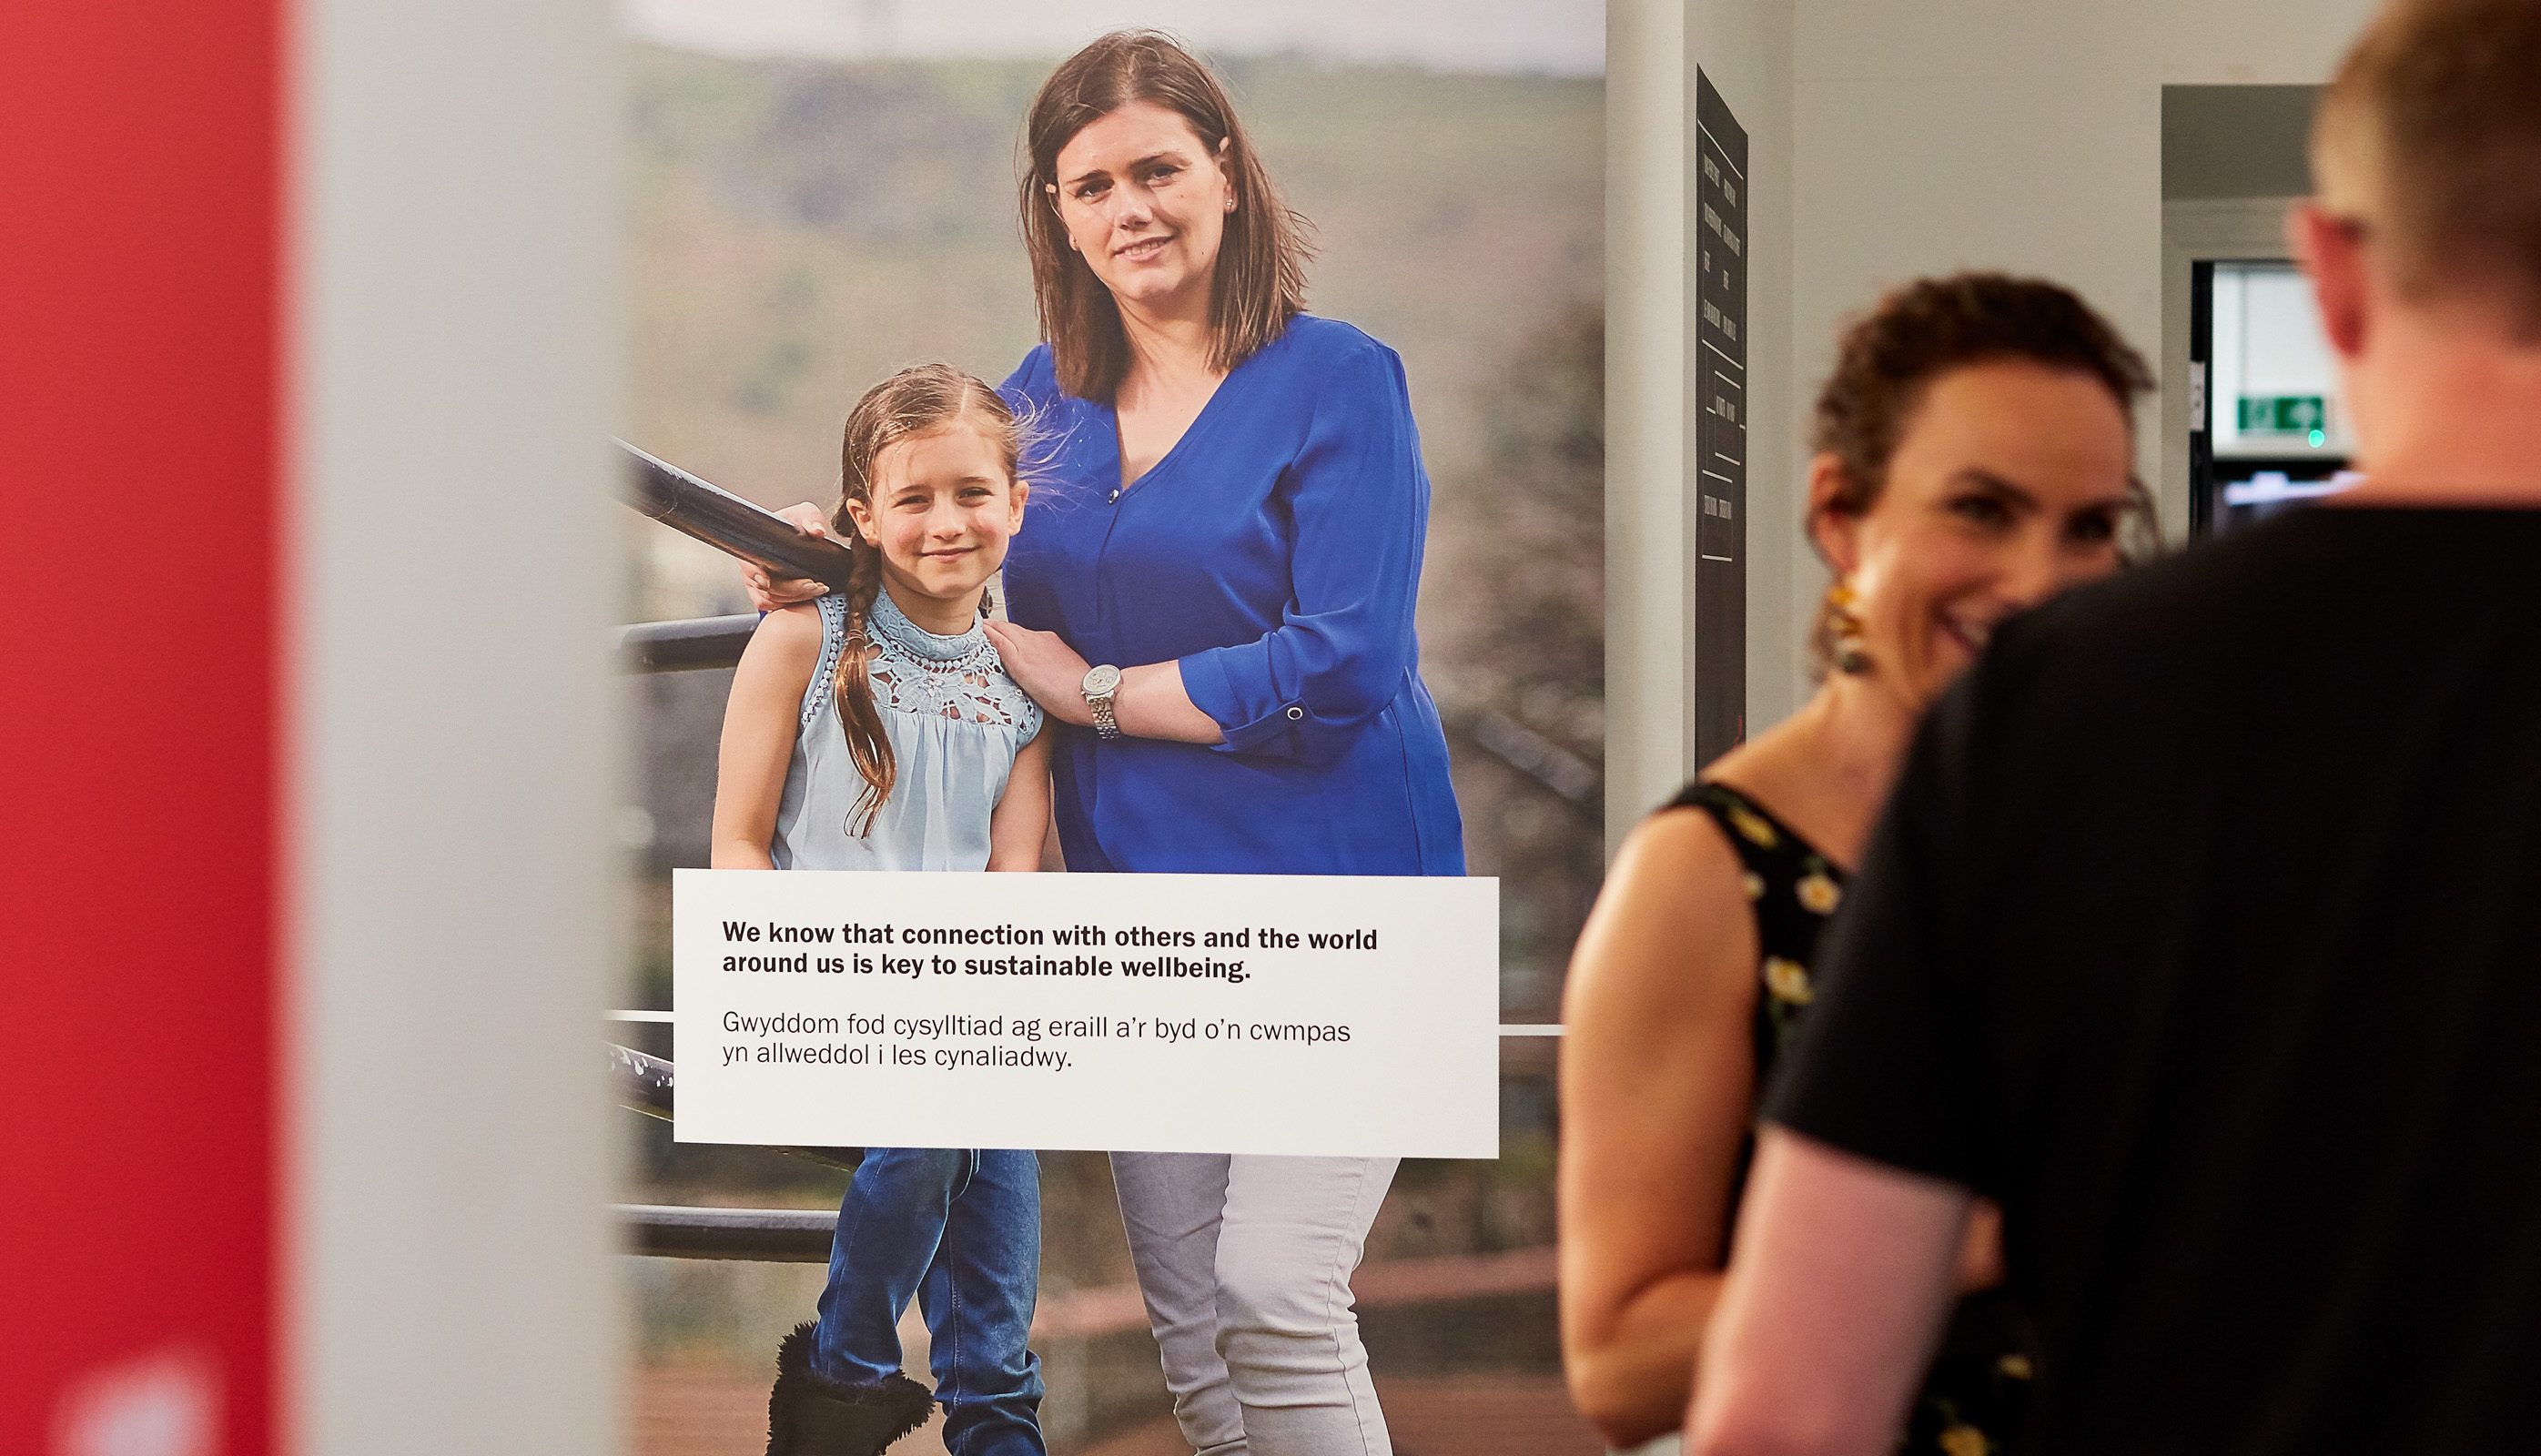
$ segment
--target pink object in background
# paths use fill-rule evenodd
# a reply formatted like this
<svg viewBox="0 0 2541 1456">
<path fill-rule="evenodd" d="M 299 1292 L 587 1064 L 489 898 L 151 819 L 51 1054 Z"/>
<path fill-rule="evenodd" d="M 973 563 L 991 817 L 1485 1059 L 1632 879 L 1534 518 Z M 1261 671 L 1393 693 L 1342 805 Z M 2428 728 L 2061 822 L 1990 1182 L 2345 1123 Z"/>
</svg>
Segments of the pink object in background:
<svg viewBox="0 0 2541 1456">
<path fill-rule="evenodd" d="M 162 1352 L 92 1374 L 71 1388 L 61 1400 L 48 1456 L 220 1456 L 219 1407 L 222 1389 L 215 1363 L 197 1352 L 179 1349 Z"/>
</svg>

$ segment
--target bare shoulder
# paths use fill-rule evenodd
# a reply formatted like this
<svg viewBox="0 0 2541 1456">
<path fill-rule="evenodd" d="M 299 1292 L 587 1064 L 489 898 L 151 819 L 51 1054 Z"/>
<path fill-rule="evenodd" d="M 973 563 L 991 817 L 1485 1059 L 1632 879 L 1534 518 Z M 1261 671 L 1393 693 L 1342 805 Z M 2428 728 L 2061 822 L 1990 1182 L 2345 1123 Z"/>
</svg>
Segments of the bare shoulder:
<svg viewBox="0 0 2541 1456">
<path fill-rule="evenodd" d="M 1743 863 L 1710 812 L 1691 806 L 1666 808 L 1646 818 L 1629 834 L 1608 876 L 1608 888 L 1634 897 L 1653 893 L 1694 910 L 1711 909 L 1711 901 L 1743 903 Z"/>
<path fill-rule="evenodd" d="M 1635 924 L 1683 947 L 1688 958 L 1707 961 L 1726 950 L 1730 961 L 1752 960 L 1755 933 L 1745 864 L 1713 815 L 1699 807 L 1662 809 L 1635 828 L 1619 854 L 1608 886 Z"/>
<path fill-rule="evenodd" d="M 1683 1012 L 1735 1000 L 1745 993 L 1757 948 L 1743 863 L 1710 815 L 1697 808 L 1662 810 L 1635 827 L 1621 848 L 1579 942 L 1567 987 L 1571 1014 L 1621 1030 L 1638 1026 L 1643 1034 Z"/>
<path fill-rule="evenodd" d="M 777 700 L 800 696 L 816 670 L 824 648 L 824 626 L 820 610 L 811 602 L 784 607 L 767 613 L 757 625 L 739 663 L 735 683 L 736 692 L 747 697 L 764 693 Z"/>
<path fill-rule="evenodd" d="M 824 622 L 817 602 L 803 602 L 782 607 L 764 615 L 755 629 L 752 638 L 754 646 L 764 641 L 769 651 L 788 656 L 808 653 L 814 659 L 819 655 L 824 637 Z"/>
</svg>

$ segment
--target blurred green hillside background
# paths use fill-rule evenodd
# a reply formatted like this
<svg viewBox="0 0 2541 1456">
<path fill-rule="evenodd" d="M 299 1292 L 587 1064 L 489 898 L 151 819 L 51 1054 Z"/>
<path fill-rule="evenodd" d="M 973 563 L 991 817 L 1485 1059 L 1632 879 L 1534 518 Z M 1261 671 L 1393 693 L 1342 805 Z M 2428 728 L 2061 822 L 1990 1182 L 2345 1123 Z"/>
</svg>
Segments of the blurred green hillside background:
<svg viewBox="0 0 2541 1456">
<path fill-rule="evenodd" d="M 911 360 L 945 357 L 996 382 L 1038 337 L 1014 212 L 1020 117 L 1052 61 L 744 62 L 652 50 L 636 53 L 630 187 L 635 364 L 633 421 L 659 453 L 761 495 L 818 496 L 835 485 L 836 423 L 861 389 Z M 1602 85 L 1575 79 L 1454 76 L 1275 59 L 1227 63 L 1240 108 L 1291 204 L 1317 224 L 1322 253 L 1312 272 L 1312 307 L 1363 327 L 1405 355 L 1442 506 L 1484 459 L 1487 398 L 1497 375 L 1547 321 L 1602 298 Z"/>
</svg>

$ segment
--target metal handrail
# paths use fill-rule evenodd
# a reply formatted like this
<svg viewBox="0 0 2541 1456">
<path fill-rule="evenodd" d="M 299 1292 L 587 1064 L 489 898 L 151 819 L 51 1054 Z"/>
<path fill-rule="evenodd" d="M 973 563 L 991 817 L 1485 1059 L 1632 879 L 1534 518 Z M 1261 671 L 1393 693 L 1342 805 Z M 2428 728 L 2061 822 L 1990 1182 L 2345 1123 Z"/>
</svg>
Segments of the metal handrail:
<svg viewBox="0 0 2541 1456">
<path fill-rule="evenodd" d="M 642 514 L 779 576 L 807 578 L 840 587 L 845 581 L 850 553 L 835 541 L 805 535 L 781 517 L 621 441 L 627 460 L 627 503 Z"/>
<path fill-rule="evenodd" d="M 731 668 L 737 663 L 760 619 L 756 613 L 729 616 L 639 623 L 620 628 L 618 647 L 624 669 L 639 673 L 659 673 Z"/>
<path fill-rule="evenodd" d="M 829 1260 L 836 1218 L 835 1211 L 820 1209 L 763 1209 L 670 1205 L 619 1204 L 613 1207 L 629 1253 L 659 1257 L 768 1262 L 823 1263 Z"/>
</svg>

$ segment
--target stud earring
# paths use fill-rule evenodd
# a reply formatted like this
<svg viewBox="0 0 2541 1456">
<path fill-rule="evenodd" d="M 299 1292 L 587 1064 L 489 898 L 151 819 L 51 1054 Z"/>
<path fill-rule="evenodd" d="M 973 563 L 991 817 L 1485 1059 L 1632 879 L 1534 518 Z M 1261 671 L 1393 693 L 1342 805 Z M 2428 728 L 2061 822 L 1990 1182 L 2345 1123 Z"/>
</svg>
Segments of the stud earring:
<svg viewBox="0 0 2541 1456">
<path fill-rule="evenodd" d="M 1837 581 L 1827 592 L 1824 608 L 1832 664 L 1836 670 L 1849 676 L 1858 676 L 1868 671 L 1871 665 L 1863 637 L 1863 625 L 1857 610 L 1857 597 L 1847 581 Z"/>
</svg>

